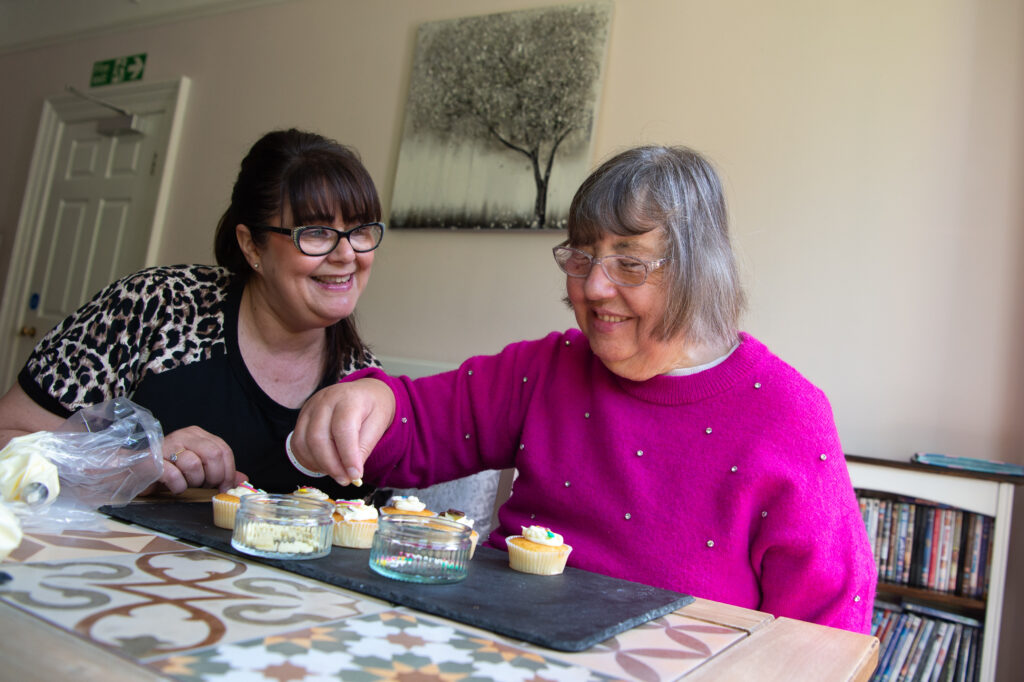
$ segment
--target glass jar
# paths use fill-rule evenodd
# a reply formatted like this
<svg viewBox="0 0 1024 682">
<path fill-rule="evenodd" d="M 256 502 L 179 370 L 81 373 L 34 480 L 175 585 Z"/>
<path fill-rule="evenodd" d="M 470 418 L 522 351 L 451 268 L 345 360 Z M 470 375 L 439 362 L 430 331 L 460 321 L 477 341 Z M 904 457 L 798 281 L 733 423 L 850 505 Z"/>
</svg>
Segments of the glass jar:
<svg viewBox="0 0 1024 682">
<path fill-rule="evenodd" d="M 381 516 L 370 552 L 369 565 L 372 570 L 386 577 L 402 581 L 433 584 L 452 583 L 463 580 L 467 575 L 471 530 L 463 524 L 436 517 L 394 514 Z"/>
<path fill-rule="evenodd" d="M 334 506 L 329 502 L 290 495 L 261 493 L 242 496 L 231 540 L 232 547 L 241 552 L 259 557 L 278 559 L 312 559 L 327 555 L 331 549 Z"/>
</svg>

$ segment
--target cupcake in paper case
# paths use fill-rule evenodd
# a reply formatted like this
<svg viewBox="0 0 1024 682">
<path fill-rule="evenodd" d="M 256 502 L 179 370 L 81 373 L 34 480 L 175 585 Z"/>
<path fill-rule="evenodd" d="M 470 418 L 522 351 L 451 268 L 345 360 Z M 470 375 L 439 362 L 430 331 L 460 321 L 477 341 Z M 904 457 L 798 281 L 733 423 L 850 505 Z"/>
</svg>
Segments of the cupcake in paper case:
<svg viewBox="0 0 1024 682">
<path fill-rule="evenodd" d="M 472 530 L 470 535 L 471 543 L 469 554 L 469 558 L 472 558 L 476 548 L 479 535 L 477 531 L 473 530 L 474 520 L 461 511 L 454 509 L 450 509 L 439 515 L 442 518 L 460 523 L 467 526 Z"/>
<path fill-rule="evenodd" d="M 317 488 L 305 486 L 300 486 L 291 494 L 296 496 L 334 503 L 327 494 Z"/>
<path fill-rule="evenodd" d="M 338 500 L 335 504 L 333 535 L 333 544 L 338 546 L 351 548 L 368 549 L 372 546 L 373 537 L 377 529 L 378 512 L 376 508 L 365 503 L 361 500 Z"/>
<path fill-rule="evenodd" d="M 557 575 L 563 572 L 572 547 L 564 543 L 561 535 L 543 527 L 537 526 L 523 527 L 522 535 L 510 536 L 506 539 L 509 556 L 509 564 L 512 569 L 522 572 L 540 575 Z"/>
<path fill-rule="evenodd" d="M 424 516 L 435 516 L 435 513 L 427 509 L 425 504 L 415 496 L 392 496 L 387 505 L 381 508 L 381 513 L 386 514 L 404 514 Z"/>
<path fill-rule="evenodd" d="M 246 481 L 222 493 L 218 493 L 212 498 L 214 525 L 230 530 L 234 528 L 236 515 L 240 505 L 240 497 L 247 495 L 263 492 Z"/>
</svg>

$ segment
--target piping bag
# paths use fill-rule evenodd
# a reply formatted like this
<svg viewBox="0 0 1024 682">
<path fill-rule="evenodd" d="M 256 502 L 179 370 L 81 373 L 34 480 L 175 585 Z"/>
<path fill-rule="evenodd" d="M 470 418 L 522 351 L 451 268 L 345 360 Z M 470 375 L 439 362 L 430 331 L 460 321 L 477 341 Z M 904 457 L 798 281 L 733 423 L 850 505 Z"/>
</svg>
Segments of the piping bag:
<svg viewBox="0 0 1024 682">
<path fill-rule="evenodd" d="M 41 431 L 14 438 L 0 452 L 0 499 L 19 517 L 22 527 L 57 532 L 68 527 L 94 527 L 100 520 L 97 510 L 104 505 L 119 506 L 126 504 L 160 477 L 163 471 L 162 448 L 163 433 L 159 423 L 147 409 L 120 397 L 77 411 L 54 431 Z"/>
</svg>

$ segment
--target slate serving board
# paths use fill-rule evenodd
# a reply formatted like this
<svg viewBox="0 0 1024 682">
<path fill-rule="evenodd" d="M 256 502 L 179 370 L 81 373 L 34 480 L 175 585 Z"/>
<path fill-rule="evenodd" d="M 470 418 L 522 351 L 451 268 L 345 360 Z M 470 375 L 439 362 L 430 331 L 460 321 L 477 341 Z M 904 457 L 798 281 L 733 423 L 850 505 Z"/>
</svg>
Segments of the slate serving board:
<svg viewBox="0 0 1024 682">
<path fill-rule="evenodd" d="M 388 579 L 372 571 L 368 565 L 369 550 L 334 547 L 328 556 L 309 560 L 273 560 L 243 554 L 230 546 L 231 531 L 213 526 L 211 503 L 186 502 L 144 503 L 102 508 L 102 513 L 189 541 L 394 603 L 555 650 L 579 652 L 631 628 L 681 608 L 694 600 L 692 596 L 569 567 L 559 576 L 534 576 L 509 569 L 507 553 L 479 545 L 469 566 L 468 578 L 455 584 L 424 585 Z"/>
</svg>

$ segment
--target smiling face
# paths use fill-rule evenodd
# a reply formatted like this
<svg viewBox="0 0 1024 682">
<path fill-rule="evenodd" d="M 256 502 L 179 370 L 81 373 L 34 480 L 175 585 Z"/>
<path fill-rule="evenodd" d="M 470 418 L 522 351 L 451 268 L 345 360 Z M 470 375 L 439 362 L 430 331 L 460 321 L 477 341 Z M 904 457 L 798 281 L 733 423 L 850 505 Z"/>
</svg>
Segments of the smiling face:
<svg viewBox="0 0 1024 682">
<path fill-rule="evenodd" d="M 586 278 L 567 277 L 567 294 L 580 328 L 587 337 L 592 350 L 613 373 L 629 379 L 642 381 L 675 368 L 690 364 L 682 338 L 659 339 L 655 332 L 664 318 L 668 293 L 665 285 L 663 268 L 652 272 L 645 283 L 636 287 L 623 287 L 609 280 L 600 266 L 594 266 Z M 635 256 L 645 261 L 657 260 L 664 256 L 665 242 L 660 228 L 639 235 L 623 236 L 607 233 L 591 245 L 576 247 L 596 258 L 614 254 Z"/>
<path fill-rule="evenodd" d="M 270 232 L 258 243 L 252 239 L 247 227 L 241 224 L 237 229 L 239 242 L 250 263 L 259 263 L 248 283 L 257 307 L 265 306 L 286 330 L 297 333 L 314 329 L 326 328 L 351 315 L 368 282 L 375 252 L 357 253 L 353 251 L 347 239 L 342 238 L 332 252 L 323 256 L 306 256 L 298 250 L 288 235 Z M 280 221 L 269 221 L 275 225 L 294 228 L 290 209 L 286 206 Z M 354 227 L 355 223 L 347 225 L 339 217 L 332 221 L 317 221 L 343 231 Z"/>
</svg>

